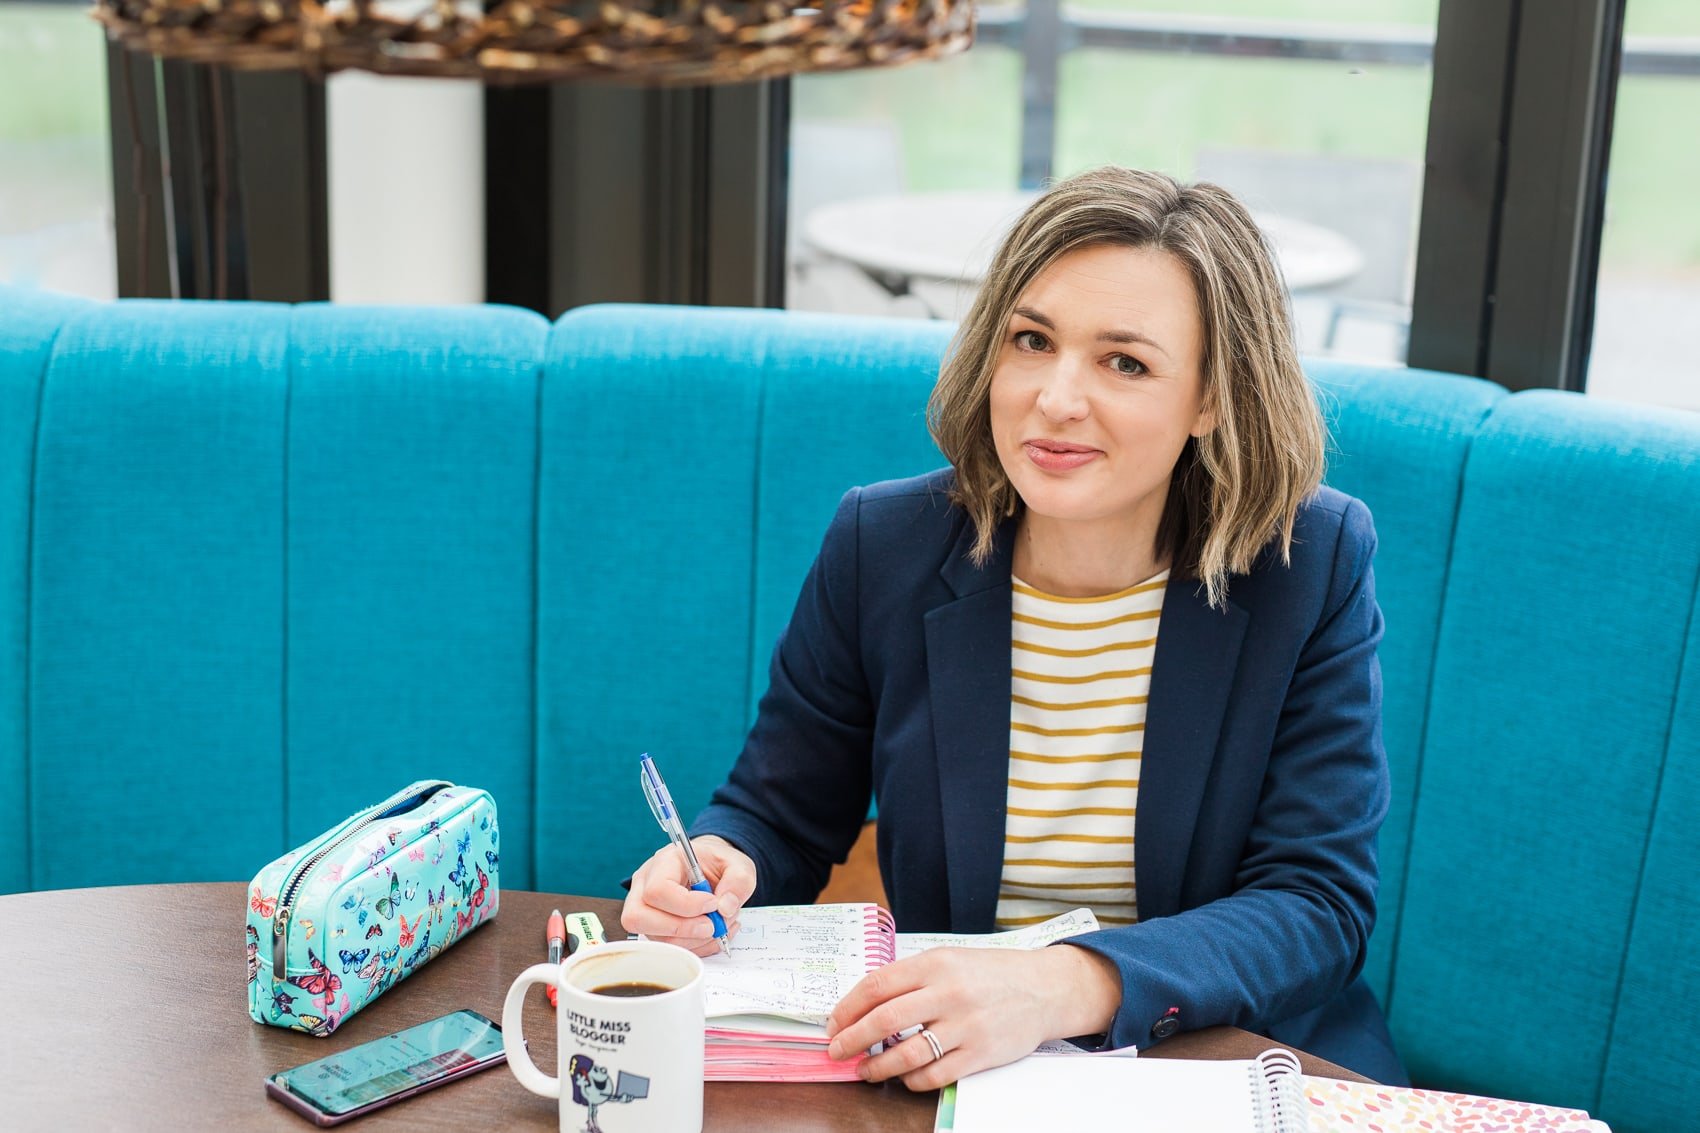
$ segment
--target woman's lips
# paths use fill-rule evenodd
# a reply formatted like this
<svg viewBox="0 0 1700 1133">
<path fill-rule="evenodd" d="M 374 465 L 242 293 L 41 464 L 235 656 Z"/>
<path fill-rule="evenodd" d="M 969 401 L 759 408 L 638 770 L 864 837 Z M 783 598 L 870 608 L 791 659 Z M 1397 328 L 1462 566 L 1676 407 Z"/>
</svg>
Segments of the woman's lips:
<svg viewBox="0 0 1700 1133">
<path fill-rule="evenodd" d="M 1101 455 L 1100 450 L 1077 445 L 1039 440 L 1023 441 L 1023 448 L 1031 462 L 1043 470 L 1058 472 L 1071 470 L 1087 464 Z"/>
</svg>

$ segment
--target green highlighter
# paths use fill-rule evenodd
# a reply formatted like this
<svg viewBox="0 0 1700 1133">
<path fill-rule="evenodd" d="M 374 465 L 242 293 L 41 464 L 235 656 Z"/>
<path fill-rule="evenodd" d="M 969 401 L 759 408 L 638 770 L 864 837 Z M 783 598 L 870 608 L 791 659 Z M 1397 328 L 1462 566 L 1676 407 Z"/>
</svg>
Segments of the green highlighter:
<svg viewBox="0 0 1700 1133">
<path fill-rule="evenodd" d="M 954 1114 L 956 1095 L 956 1083 L 951 1083 L 941 1089 L 933 1133 L 949 1133 L 954 1130 Z"/>
<path fill-rule="evenodd" d="M 563 917 L 568 938 L 566 951 L 570 955 L 583 946 L 604 944 L 606 940 L 601 922 L 594 912 L 569 912 Z"/>
</svg>

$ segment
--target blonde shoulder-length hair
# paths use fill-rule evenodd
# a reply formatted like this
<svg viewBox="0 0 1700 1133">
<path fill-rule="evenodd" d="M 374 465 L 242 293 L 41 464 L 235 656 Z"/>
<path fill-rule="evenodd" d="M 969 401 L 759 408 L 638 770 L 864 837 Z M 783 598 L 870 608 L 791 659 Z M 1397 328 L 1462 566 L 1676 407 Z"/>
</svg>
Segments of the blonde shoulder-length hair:
<svg viewBox="0 0 1700 1133">
<path fill-rule="evenodd" d="M 1271 252 L 1245 207 L 1225 189 L 1206 183 L 1183 185 L 1163 174 L 1106 166 L 1063 180 L 1037 199 L 1023 214 L 997 251 L 984 282 L 946 356 L 927 408 L 930 433 L 956 471 L 952 499 L 967 512 L 976 530 L 972 559 L 979 565 L 989 556 L 999 523 L 1017 513 L 1021 504 L 997 456 L 990 425 L 989 392 L 1012 312 L 1037 275 L 1061 257 L 1082 248 L 1105 245 L 1160 249 L 1178 260 L 1192 280 L 1203 329 L 1202 373 L 1205 405 L 1214 410 L 1216 426 L 1201 438 L 1189 439 L 1173 471 L 1157 543 L 1176 573 L 1202 582 L 1211 606 L 1225 605 L 1229 574 L 1249 572 L 1258 555 L 1276 539 L 1282 562 L 1287 564 L 1298 507 L 1321 483 L 1327 433 L 1294 345 L 1286 294 Z"/>
</svg>

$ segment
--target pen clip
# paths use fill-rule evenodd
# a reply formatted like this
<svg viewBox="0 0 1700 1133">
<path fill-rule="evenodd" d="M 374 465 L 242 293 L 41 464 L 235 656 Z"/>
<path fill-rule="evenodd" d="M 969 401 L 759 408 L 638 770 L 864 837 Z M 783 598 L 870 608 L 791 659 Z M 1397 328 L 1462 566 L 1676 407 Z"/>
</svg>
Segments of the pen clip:
<svg viewBox="0 0 1700 1133">
<path fill-rule="evenodd" d="M 673 817 L 673 809 L 670 796 L 666 788 L 652 762 L 646 752 L 640 759 L 640 780 L 645 798 L 657 823 L 671 836 L 673 832 L 668 820 Z"/>
<path fill-rule="evenodd" d="M 640 755 L 640 780 L 645 797 L 656 820 L 669 839 L 685 857 L 692 887 L 712 893 L 712 888 L 707 880 L 677 813 L 664 781 L 647 752 Z"/>
</svg>

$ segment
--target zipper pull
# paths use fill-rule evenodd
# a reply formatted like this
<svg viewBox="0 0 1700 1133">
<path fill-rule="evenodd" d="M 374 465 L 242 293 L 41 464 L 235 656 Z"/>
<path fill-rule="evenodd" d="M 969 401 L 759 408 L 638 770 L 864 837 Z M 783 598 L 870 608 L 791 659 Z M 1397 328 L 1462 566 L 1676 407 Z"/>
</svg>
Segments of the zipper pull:
<svg viewBox="0 0 1700 1133">
<path fill-rule="evenodd" d="M 276 910 L 273 927 L 272 966 L 272 978 L 274 986 L 284 982 L 287 962 L 287 925 L 290 915 L 290 909 L 286 906 Z"/>
</svg>

